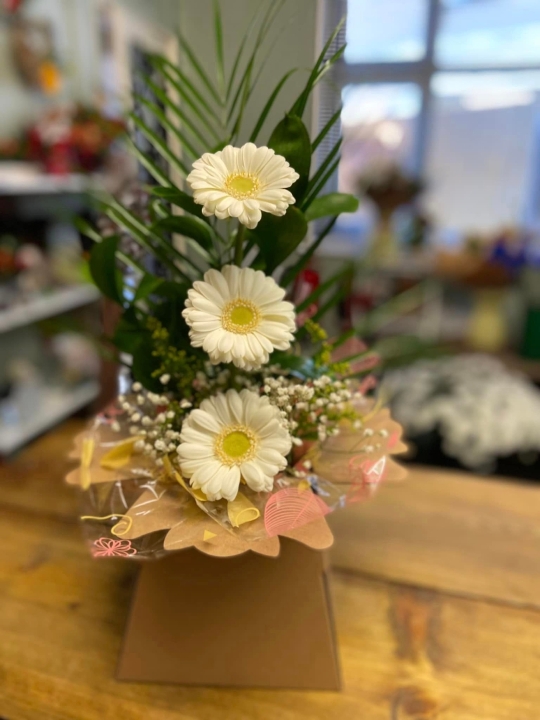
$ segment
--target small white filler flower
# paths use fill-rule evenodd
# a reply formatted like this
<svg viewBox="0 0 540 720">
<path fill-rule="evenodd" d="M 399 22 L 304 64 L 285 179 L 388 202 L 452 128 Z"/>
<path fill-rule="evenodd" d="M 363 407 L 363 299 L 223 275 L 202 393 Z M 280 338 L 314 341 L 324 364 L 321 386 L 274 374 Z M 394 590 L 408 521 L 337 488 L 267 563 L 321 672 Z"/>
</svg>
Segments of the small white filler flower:
<svg viewBox="0 0 540 720">
<path fill-rule="evenodd" d="M 295 317 L 294 306 L 283 299 L 285 292 L 273 279 L 260 271 L 228 265 L 220 271 L 213 269 L 206 272 L 203 281 L 196 281 L 188 293 L 183 316 L 190 327 L 191 344 L 195 347 L 201 347 L 208 353 L 212 364 L 231 363 L 242 369 L 253 370 L 268 362 L 270 353 L 275 349 L 285 350 L 290 347 L 295 329 Z"/>
<path fill-rule="evenodd" d="M 236 498 L 242 477 L 251 490 L 268 492 L 272 489 L 275 476 L 287 466 L 286 457 L 292 446 L 290 434 L 280 424 L 279 410 L 270 404 L 267 397 L 245 389 L 239 393 L 231 389 L 225 394 L 218 394 L 203 401 L 198 409 L 192 410 L 183 423 L 179 444 L 177 451 L 183 476 L 190 479 L 191 487 L 202 489 L 211 502 L 223 498 L 231 501 Z"/>
<path fill-rule="evenodd" d="M 289 205 L 294 204 L 295 199 L 288 188 L 300 177 L 284 158 L 267 147 L 258 147 L 252 143 L 248 143 L 240 148 L 229 146 L 215 153 L 206 153 L 199 159 L 193 163 L 193 170 L 186 178 L 192 189 L 195 203 L 203 206 L 202 213 L 207 216 L 216 215 L 219 219 L 238 218 L 239 222 L 251 229 L 255 228 L 261 219 L 262 211 L 281 216 L 285 214 Z"/>
</svg>

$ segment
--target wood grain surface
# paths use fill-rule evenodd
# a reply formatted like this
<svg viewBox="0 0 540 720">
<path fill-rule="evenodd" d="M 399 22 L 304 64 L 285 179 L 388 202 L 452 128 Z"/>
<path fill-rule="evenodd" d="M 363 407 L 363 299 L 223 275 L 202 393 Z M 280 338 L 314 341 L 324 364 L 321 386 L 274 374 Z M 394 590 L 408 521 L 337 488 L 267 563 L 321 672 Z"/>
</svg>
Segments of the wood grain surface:
<svg viewBox="0 0 540 720">
<path fill-rule="evenodd" d="M 63 458 L 80 423 L 72 420 L 0 467 L 0 719 L 14 720 L 334 720 L 539 720 L 540 708 L 540 487 L 415 468 L 406 484 L 386 486 L 370 504 L 348 508 L 330 519 L 337 539 L 331 555 L 334 567 L 332 585 L 344 681 L 342 693 L 211 689 L 120 683 L 113 678 L 136 566 L 119 560 L 91 560 L 76 522 L 78 494 L 61 483 L 69 463 Z"/>
</svg>

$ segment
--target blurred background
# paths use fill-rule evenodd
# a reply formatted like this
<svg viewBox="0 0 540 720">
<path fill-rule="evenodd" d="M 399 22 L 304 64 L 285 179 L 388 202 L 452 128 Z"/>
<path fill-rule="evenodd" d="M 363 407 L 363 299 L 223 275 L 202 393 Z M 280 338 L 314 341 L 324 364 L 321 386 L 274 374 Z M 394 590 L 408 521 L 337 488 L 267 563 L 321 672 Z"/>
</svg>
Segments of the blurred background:
<svg viewBox="0 0 540 720">
<path fill-rule="evenodd" d="M 346 262 L 350 264 L 348 282 L 339 287 L 340 303 L 327 328 L 331 335 L 355 327 L 374 353 L 359 370 L 366 390 L 374 385 L 406 429 L 412 461 L 540 480 L 540 1 L 531 0 L 287 0 L 279 42 L 260 78 L 262 103 L 285 69 L 310 66 L 325 37 L 346 12 L 347 51 L 332 77 L 320 88 L 309 117 L 314 136 L 341 107 L 342 147 L 329 188 L 355 193 L 361 200 L 358 213 L 342 216 L 326 237 L 309 268 L 296 280 L 295 295 L 300 300 Z M 86 270 L 88 243 L 77 230 L 77 216 L 96 218 L 90 197 L 93 188 L 114 193 L 144 218 L 145 187 L 150 178 L 126 150 L 124 116 L 139 73 L 151 72 L 147 55 L 157 51 L 175 59 L 175 28 L 180 26 L 213 67 L 212 46 L 208 41 L 211 1 L 163 0 L 0 0 L 0 457 L 6 462 L 34 439 L 74 413 L 95 410 L 109 398 L 115 385 L 116 367 L 99 341 L 113 328 L 114 319 L 102 306 Z M 226 39 L 234 47 L 241 39 L 256 0 L 223 0 Z M 266 123 L 270 130 L 296 92 L 292 82 Z M 322 145 L 319 154 L 324 158 L 331 144 Z"/>
</svg>

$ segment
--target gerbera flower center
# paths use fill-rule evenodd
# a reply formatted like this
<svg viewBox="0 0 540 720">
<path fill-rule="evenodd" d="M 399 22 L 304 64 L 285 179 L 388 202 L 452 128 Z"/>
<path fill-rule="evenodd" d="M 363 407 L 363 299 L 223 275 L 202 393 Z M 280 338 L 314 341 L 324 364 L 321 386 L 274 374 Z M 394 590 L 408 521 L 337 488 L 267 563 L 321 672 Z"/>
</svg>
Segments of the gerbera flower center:
<svg viewBox="0 0 540 720">
<path fill-rule="evenodd" d="M 251 332 L 260 324 L 260 312 L 256 305 L 251 301 L 243 298 L 238 298 L 227 303 L 223 309 L 222 318 L 222 324 L 224 329 L 230 332 L 241 334 L 246 334 Z"/>
<path fill-rule="evenodd" d="M 239 200 L 251 198 L 256 195 L 260 187 L 260 181 L 255 175 L 244 173 L 230 174 L 225 181 L 225 187 L 229 195 Z"/>
<path fill-rule="evenodd" d="M 238 465 L 251 459 L 255 456 L 258 443 L 257 435 L 248 427 L 244 425 L 226 426 L 217 437 L 215 443 L 215 452 L 222 463 L 229 466 L 234 465 Z"/>
</svg>

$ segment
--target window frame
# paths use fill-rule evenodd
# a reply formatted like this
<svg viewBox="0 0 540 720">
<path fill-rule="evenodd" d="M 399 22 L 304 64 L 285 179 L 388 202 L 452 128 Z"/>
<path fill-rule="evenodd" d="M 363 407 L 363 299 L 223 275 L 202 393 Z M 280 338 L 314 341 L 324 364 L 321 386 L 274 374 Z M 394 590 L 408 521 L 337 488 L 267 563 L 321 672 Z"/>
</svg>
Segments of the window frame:
<svg viewBox="0 0 540 720">
<path fill-rule="evenodd" d="M 432 88 L 433 75 L 443 72 L 453 73 L 516 72 L 526 70 L 540 70 L 540 63 L 532 64 L 495 66 L 491 65 L 448 65 L 440 66 L 435 59 L 435 47 L 438 33 L 441 27 L 440 21 L 444 10 L 442 0 L 426 0 L 425 53 L 423 58 L 415 61 L 367 62 L 352 63 L 340 62 L 335 69 L 335 79 L 341 90 L 347 85 L 389 84 L 414 83 L 420 88 L 421 101 L 415 134 L 410 170 L 416 174 L 423 174 L 426 168 L 429 137 L 432 121 L 432 111 L 434 96 Z M 343 16 L 347 10 L 347 0 L 340 0 Z"/>
</svg>

